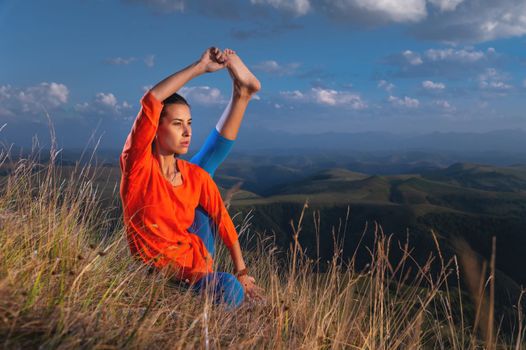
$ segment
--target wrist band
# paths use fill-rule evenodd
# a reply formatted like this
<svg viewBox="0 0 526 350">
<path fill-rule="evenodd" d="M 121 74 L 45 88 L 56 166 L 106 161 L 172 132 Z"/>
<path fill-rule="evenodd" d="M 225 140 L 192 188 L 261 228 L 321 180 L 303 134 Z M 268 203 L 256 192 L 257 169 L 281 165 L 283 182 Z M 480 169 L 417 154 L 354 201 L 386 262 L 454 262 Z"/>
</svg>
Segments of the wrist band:
<svg viewBox="0 0 526 350">
<path fill-rule="evenodd" d="M 236 272 L 235 275 L 236 277 L 240 277 L 244 275 L 248 274 L 248 268 L 245 268 L 241 270 Z"/>
</svg>

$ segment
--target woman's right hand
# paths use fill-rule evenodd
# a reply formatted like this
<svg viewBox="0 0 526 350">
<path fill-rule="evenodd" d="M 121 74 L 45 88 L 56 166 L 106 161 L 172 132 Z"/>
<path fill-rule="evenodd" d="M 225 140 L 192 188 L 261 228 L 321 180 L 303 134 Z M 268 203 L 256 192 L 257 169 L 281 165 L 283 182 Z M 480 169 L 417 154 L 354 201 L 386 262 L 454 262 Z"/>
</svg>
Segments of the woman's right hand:
<svg viewBox="0 0 526 350">
<path fill-rule="evenodd" d="M 214 72 L 221 69 L 226 67 L 226 57 L 220 49 L 216 47 L 209 47 L 201 56 L 198 63 L 203 67 L 204 72 Z"/>
<path fill-rule="evenodd" d="M 255 284 L 255 278 L 249 275 L 243 275 L 239 277 L 238 278 L 238 279 L 242 285 L 246 294 L 252 299 L 254 299 L 258 301 L 265 301 L 265 299 L 262 294 L 263 294 L 264 290 L 260 287 Z"/>
</svg>

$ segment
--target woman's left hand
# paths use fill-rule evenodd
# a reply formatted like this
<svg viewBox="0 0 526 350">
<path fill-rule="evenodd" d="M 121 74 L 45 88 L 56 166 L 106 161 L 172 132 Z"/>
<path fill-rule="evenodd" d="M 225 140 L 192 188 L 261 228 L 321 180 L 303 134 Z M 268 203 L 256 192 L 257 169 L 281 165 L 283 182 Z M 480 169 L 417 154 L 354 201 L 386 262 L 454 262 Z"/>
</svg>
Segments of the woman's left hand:
<svg viewBox="0 0 526 350">
<path fill-rule="evenodd" d="M 244 289 L 246 294 L 252 299 L 254 299 L 260 301 L 265 301 L 265 298 L 263 296 L 264 289 L 263 289 L 255 284 L 255 278 L 249 275 L 243 275 L 239 277 L 238 278 Z"/>
<path fill-rule="evenodd" d="M 219 48 L 215 47 L 210 47 L 202 54 L 198 62 L 204 67 L 204 71 L 210 73 L 225 68 L 226 64 L 227 58 Z"/>
</svg>

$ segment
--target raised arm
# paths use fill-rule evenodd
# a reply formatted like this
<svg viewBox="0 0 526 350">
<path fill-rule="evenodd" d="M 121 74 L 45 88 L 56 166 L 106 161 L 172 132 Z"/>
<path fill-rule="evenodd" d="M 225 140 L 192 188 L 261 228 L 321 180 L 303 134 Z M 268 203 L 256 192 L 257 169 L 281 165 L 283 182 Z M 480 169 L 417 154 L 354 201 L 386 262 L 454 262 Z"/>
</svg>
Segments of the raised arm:
<svg viewBox="0 0 526 350">
<path fill-rule="evenodd" d="M 218 63 L 215 58 L 220 55 L 220 50 L 211 46 L 202 55 L 200 59 L 164 79 L 158 83 L 148 91 L 144 95 L 141 99 L 141 108 L 133 124 L 131 131 L 128 136 L 121 154 L 121 170 L 124 172 L 130 172 L 134 169 L 145 163 L 146 158 L 151 156 L 150 148 L 158 128 L 160 116 L 163 106 L 162 101 L 176 92 L 189 81 L 198 76 L 208 72 L 212 72 L 225 67 L 225 63 Z"/>
<path fill-rule="evenodd" d="M 156 98 L 162 101 L 176 92 L 190 80 L 204 73 L 213 72 L 226 67 L 226 63 L 224 62 L 220 63 L 218 62 L 223 56 L 222 52 L 216 47 L 209 47 L 202 55 L 199 60 L 191 64 L 182 70 L 169 76 L 155 85 L 151 90 Z"/>
</svg>

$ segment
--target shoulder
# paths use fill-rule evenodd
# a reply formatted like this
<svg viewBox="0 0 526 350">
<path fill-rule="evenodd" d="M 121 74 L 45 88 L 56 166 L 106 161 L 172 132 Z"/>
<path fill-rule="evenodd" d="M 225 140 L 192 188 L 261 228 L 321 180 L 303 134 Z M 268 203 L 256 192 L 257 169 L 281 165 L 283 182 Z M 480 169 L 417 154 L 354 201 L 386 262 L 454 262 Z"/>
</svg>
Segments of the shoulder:
<svg viewBox="0 0 526 350">
<path fill-rule="evenodd" d="M 209 173 L 199 166 L 195 164 L 183 159 L 179 159 L 180 162 L 186 171 L 186 173 L 194 177 L 196 177 L 200 179 L 204 179 L 208 176 L 210 176 Z"/>
</svg>

